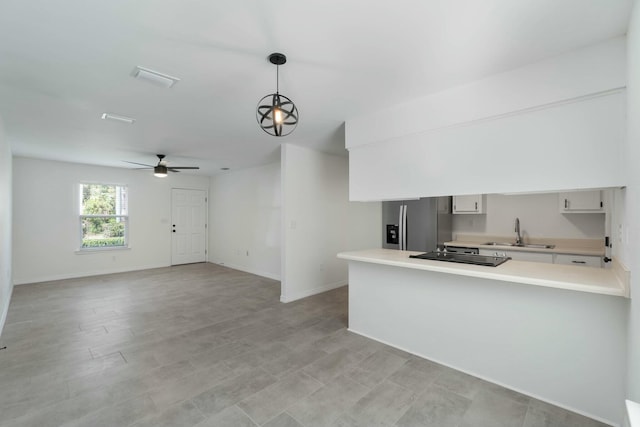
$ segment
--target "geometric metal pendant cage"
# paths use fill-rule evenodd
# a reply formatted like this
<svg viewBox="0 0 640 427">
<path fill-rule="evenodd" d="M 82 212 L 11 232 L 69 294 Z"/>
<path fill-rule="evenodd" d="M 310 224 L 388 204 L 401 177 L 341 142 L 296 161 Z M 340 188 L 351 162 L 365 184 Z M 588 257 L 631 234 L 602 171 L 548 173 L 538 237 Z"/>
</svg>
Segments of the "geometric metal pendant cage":
<svg viewBox="0 0 640 427">
<path fill-rule="evenodd" d="M 279 66 L 286 63 L 286 55 L 279 53 L 272 53 L 268 58 L 271 63 L 277 66 L 277 79 L 276 77 L 277 88 L 276 92 L 265 96 L 259 101 L 256 111 L 256 118 L 261 128 L 267 133 L 273 136 L 281 137 L 290 134 L 297 126 L 299 118 L 299 114 L 296 106 L 291 99 L 283 95 L 279 94 Z"/>
<path fill-rule="evenodd" d="M 285 136 L 289 134 L 296 128 L 298 121 L 298 113 L 297 108 L 293 102 L 286 96 L 275 93 L 264 96 L 258 104 L 257 111 L 257 120 L 263 130 L 273 136 Z"/>
</svg>

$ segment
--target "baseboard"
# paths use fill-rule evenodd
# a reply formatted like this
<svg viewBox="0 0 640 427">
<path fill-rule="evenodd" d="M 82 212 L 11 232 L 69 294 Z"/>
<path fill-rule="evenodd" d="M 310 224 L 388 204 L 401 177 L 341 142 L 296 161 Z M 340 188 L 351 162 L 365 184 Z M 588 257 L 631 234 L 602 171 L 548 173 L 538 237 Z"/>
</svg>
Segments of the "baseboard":
<svg viewBox="0 0 640 427">
<path fill-rule="evenodd" d="M 336 283 L 328 284 L 314 288 L 286 294 L 281 294 L 280 302 L 286 303 L 294 301 L 314 295 L 318 294 L 347 285 L 347 281 L 341 281 Z"/>
<path fill-rule="evenodd" d="M 607 420 L 557 402 L 550 400 L 546 398 L 509 385 L 495 380 L 491 378 L 477 374 L 477 373 L 449 364 L 440 360 L 434 359 L 413 351 L 406 349 L 357 331 L 351 328 L 348 328 L 349 331 L 367 338 L 395 348 L 422 358 L 456 370 L 475 377 L 498 385 L 508 389 L 544 402 L 584 416 L 614 427 L 620 427 L 620 424 L 615 423 L 610 420 Z"/>
<path fill-rule="evenodd" d="M 24 279 L 14 282 L 14 285 L 21 285 L 54 281 L 95 276 L 120 273 L 167 267 L 171 266 L 168 264 L 161 264 L 157 265 L 151 265 L 130 267 L 119 269 L 110 269 L 91 271 L 86 272 L 43 276 Z"/>
<path fill-rule="evenodd" d="M 11 285 L 8 294 L 6 301 L 7 302 L 5 306 L 2 311 L 2 313 L 0 316 L 0 338 L 2 335 L 3 329 L 6 321 L 13 291 L 13 285 Z"/>
<path fill-rule="evenodd" d="M 257 270 L 248 268 L 238 265 L 226 263 L 221 262 L 209 261 L 210 263 L 218 265 L 245 272 L 274 280 L 279 281 L 281 280 L 280 276 L 267 272 Z"/>
</svg>

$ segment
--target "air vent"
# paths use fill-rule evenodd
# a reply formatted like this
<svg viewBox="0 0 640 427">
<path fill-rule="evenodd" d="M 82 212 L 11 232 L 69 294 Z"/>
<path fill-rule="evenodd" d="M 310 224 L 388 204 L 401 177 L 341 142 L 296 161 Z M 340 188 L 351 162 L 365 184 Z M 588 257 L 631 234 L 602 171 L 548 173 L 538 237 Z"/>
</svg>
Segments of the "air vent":
<svg viewBox="0 0 640 427">
<path fill-rule="evenodd" d="M 172 76 L 149 69 L 137 65 L 132 74 L 135 78 L 146 81 L 155 85 L 167 88 L 173 87 L 180 79 Z"/>
<path fill-rule="evenodd" d="M 109 120 L 116 121 L 129 124 L 133 124 L 135 121 L 135 119 L 123 116 L 121 116 L 109 113 L 103 113 L 101 117 L 104 120 Z"/>
</svg>

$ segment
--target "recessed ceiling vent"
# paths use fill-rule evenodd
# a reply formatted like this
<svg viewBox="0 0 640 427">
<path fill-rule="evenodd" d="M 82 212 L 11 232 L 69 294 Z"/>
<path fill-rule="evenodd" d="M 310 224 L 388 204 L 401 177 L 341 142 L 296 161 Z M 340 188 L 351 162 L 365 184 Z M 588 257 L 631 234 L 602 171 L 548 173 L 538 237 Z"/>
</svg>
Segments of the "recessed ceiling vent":
<svg viewBox="0 0 640 427">
<path fill-rule="evenodd" d="M 139 66 L 134 69 L 132 76 L 136 78 L 142 80 L 146 81 L 155 85 L 167 88 L 173 87 L 180 79 L 172 76 Z"/>
<path fill-rule="evenodd" d="M 129 117 L 117 115 L 109 113 L 103 113 L 101 117 L 104 120 L 108 120 L 117 121 L 122 123 L 133 124 L 135 121 L 135 119 Z"/>
</svg>

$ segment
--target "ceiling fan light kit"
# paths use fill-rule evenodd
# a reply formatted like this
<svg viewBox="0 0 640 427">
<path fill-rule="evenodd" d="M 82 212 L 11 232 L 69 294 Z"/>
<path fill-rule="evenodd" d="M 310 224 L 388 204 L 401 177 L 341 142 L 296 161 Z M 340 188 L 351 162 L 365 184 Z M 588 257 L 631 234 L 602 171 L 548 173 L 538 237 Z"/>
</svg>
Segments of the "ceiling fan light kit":
<svg viewBox="0 0 640 427">
<path fill-rule="evenodd" d="M 139 66 L 137 66 L 133 72 L 133 76 L 138 79 L 146 81 L 158 86 L 169 88 L 173 87 L 180 79 L 160 72 Z"/>
<path fill-rule="evenodd" d="M 167 176 L 168 174 L 167 167 L 163 165 L 159 165 L 154 167 L 154 176 L 157 177 L 162 178 Z"/>
<path fill-rule="evenodd" d="M 276 65 L 277 75 L 276 81 L 277 85 L 276 92 L 265 96 L 259 101 L 256 112 L 256 118 L 262 130 L 271 135 L 279 137 L 288 135 L 295 129 L 298 123 L 299 117 L 298 111 L 296 106 L 291 99 L 283 95 L 279 94 L 279 66 L 286 63 L 286 55 L 279 53 L 272 53 L 268 58 L 271 63 Z"/>
</svg>

